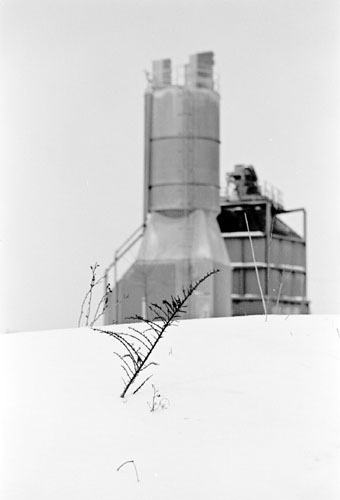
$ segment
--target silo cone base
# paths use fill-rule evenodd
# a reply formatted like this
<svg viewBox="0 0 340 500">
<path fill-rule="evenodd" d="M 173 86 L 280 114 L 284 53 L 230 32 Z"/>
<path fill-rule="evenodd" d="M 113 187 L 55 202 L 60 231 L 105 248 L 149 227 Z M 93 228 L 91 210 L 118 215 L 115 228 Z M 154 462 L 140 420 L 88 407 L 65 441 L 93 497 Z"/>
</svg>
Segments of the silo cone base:
<svg viewBox="0 0 340 500">
<path fill-rule="evenodd" d="M 186 214 L 173 217 L 157 213 L 150 214 L 147 226 L 136 261 L 119 282 L 116 292 L 118 300 L 117 313 L 119 322 L 125 322 L 135 314 L 147 315 L 148 311 L 148 305 L 152 303 L 160 303 L 164 300 L 176 295 L 182 295 L 183 290 L 203 277 L 206 273 L 215 269 L 219 269 L 218 273 L 213 275 L 203 282 L 188 300 L 185 318 L 193 318 L 227 316 L 231 316 L 231 269 L 228 255 L 214 213 L 202 210 L 196 210 Z"/>
</svg>

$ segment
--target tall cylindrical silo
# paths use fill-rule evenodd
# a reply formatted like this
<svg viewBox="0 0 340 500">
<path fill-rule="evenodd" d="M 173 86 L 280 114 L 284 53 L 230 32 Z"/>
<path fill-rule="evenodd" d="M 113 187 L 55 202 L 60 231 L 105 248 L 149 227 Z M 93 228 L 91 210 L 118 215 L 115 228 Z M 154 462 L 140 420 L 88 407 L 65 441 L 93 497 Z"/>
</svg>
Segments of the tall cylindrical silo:
<svg viewBox="0 0 340 500">
<path fill-rule="evenodd" d="M 149 201 L 148 212 L 156 212 L 174 210 L 193 210 L 200 209 L 213 211 L 217 214 L 219 209 L 219 97 L 217 93 L 209 89 L 201 88 L 172 86 L 163 88 L 154 89 L 150 101 L 151 110 L 150 117 L 151 121 L 150 134 Z"/>
<path fill-rule="evenodd" d="M 213 71 L 213 53 L 192 55 L 185 69 L 185 81 L 180 85 L 171 82 L 171 64 L 169 60 L 154 62 L 152 79 L 145 95 L 145 161 L 144 206 L 145 231 L 136 261 L 120 281 L 119 320 L 137 313 L 145 312 L 145 305 L 178 294 L 191 283 L 200 279 L 207 272 L 217 268 L 221 271 L 204 282 L 190 300 L 186 318 L 226 316 L 231 315 L 231 268 L 228 255 L 216 219 L 220 210 L 219 199 L 219 94 L 214 90 Z"/>
</svg>

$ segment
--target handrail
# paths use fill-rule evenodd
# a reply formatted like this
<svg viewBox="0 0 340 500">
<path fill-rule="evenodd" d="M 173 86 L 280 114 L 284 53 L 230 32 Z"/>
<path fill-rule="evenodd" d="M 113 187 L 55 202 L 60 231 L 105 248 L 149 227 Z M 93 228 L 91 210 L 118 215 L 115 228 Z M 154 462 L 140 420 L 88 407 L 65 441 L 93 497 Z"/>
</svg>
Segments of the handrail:
<svg viewBox="0 0 340 500">
<path fill-rule="evenodd" d="M 114 259 L 110 265 L 105 269 L 104 278 L 104 283 L 105 291 L 107 290 L 108 282 L 108 276 L 109 272 L 113 267 L 114 271 L 114 287 L 115 319 L 118 320 L 118 309 L 119 305 L 118 298 L 118 263 L 123 256 L 138 242 L 143 235 L 145 230 L 145 225 L 144 223 L 134 230 L 130 235 L 117 249 L 114 254 Z"/>
</svg>

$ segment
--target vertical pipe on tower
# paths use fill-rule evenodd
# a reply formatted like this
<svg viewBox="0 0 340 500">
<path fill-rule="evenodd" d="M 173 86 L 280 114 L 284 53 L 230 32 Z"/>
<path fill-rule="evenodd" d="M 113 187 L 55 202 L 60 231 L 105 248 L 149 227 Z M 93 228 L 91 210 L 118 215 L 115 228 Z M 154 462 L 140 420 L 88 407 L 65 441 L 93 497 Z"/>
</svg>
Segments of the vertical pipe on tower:
<svg viewBox="0 0 340 500">
<path fill-rule="evenodd" d="M 152 113 L 152 93 L 149 89 L 145 94 L 144 101 L 144 112 L 145 116 L 144 125 L 144 186 L 144 196 L 143 219 L 143 224 L 145 229 L 149 207 L 149 200 L 150 180 L 151 158 L 151 147 Z"/>
</svg>

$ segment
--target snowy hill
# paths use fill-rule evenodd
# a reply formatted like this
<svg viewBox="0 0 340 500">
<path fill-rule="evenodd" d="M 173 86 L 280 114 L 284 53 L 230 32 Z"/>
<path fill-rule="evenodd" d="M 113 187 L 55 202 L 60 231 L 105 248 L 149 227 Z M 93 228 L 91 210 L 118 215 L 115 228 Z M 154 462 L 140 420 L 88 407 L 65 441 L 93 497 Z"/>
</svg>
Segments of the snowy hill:
<svg viewBox="0 0 340 500">
<path fill-rule="evenodd" d="M 340 493 L 340 316 L 270 316 L 267 321 L 260 317 L 250 317 L 183 321 L 170 329 L 154 353 L 153 360 L 159 362 L 159 367 L 152 367 L 153 377 L 136 395 L 123 400 L 119 397 L 122 387 L 119 360 L 112 353 L 118 346 L 110 336 L 84 329 L 0 335 L 2 462 L 0 497 L 4 500 L 261 500 L 339 500 Z M 153 392 L 152 383 L 159 390 L 161 406 L 150 413 Z M 114 327 L 120 332 L 128 326 Z"/>
</svg>

